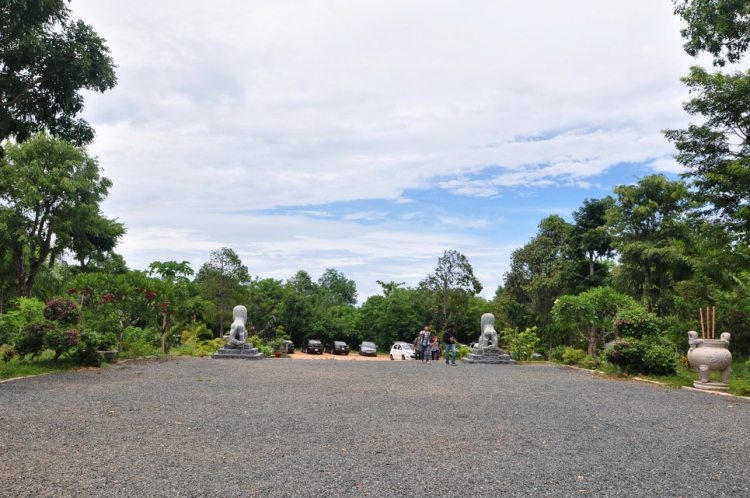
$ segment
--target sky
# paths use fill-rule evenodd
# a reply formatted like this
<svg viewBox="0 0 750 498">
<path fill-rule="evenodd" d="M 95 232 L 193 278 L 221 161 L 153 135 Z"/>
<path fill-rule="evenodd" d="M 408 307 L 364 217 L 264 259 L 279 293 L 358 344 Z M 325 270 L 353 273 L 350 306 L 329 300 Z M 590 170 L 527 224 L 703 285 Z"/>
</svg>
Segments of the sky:
<svg viewBox="0 0 750 498">
<path fill-rule="evenodd" d="M 233 248 L 253 276 L 286 280 L 302 269 L 317 279 L 330 267 L 356 282 L 360 301 L 382 290 L 377 280 L 415 286 L 433 271 L 445 250 L 457 250 L 467 257 L 489 300 L 503 281 L 513 251 L 531 240 L 542 218 L 555 213 L 570 221 L 584 200 L 610 196 L 614 187 L 653 173 L 679 174 L 673 149 L 660 130 L 685 127 L 691 119 L 680 107 L 689 95 L 679 80 L 695 64 L 710 66 L 710 59 L 695 60 L 682 52 L 681 21 L 673 15 L 671 0 L 528 0 L 524 2 L 489 0 L 263 0 L 153 0 L 149 2 L 103 2 L 99 0 L 71 0 L 72 17 L 89 23 L 107 42 L 117 66 L 118 86 L 103 94 L 86 92 L 84 116 L 97 132 L 89 150 L 114 184 L 101 209 L 127 226 L 127 233 L 117 249 L 131 269 L 144 269 L 153 261 L 189 261 L 195 271 L 220 247 Z"/>
</svg>

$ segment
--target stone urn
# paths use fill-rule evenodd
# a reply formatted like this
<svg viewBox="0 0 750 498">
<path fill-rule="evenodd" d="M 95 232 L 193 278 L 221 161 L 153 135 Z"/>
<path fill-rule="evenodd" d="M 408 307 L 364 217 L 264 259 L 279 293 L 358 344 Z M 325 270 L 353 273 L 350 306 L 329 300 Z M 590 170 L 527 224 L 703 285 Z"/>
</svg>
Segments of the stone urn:
<svg viewBox="0 0 750 498">
<path fill-rule="evenodd" d="M 730 338 L 730 334 L 725 332 L 721 334 L 721 339 L 698 339 L 698 334 L 694 331 L 688 332 L 690 348 L 687 355 L 688 361 L 690 365 L 697 368 L 700 379 L 694 383 L 694 387 L 707 390 L 728 390 L 728 383 L 732 370 L 731 371 L 732 355 L 728 348 Z M 717 371 L 721 372 L 722 382 L 713 382 L 709 380 L 709 375 L 711 371 Z"/>
</svg>

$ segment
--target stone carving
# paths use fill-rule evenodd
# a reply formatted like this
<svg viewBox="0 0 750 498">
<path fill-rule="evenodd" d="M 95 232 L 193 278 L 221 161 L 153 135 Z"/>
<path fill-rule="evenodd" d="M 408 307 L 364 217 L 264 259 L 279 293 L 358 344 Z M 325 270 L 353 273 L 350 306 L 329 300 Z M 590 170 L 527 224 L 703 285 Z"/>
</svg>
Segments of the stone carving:
<svg viewBox="0 0 750 498">
<path fill-rule="evenodd" d="M 483 351 L 487 349 L 499 349 L 497 333 L 494 328 L 495 318 L 493 314 L 489 313 L 486 313 L 482 315 L 480 324 L 481 330 L 478 342 L 478 349 Z"/>
<path fill-rule="evenodd" d="M 719 339 L 699 339 L 697 331 L 689 331 L 688 334 L 690 348 L 687 355 L 688 361 L 690 365 L 698 369 L 700 380 L 694 383 L 694 387 L 701 389 L 712 390 L 728 390 L 728 383 L 732 370 L 731 371 L 732 356 L 728 346 L 731 335 L 726 332 L 722 333 Z M 713 382 L 709 380 L 709 375 L 711 371 L 717 371 L 721 372 L 722 382 Z"/>
<path fill-rule="evenodd" d="M 225 347 L 234 348 L 238 349 L 247 342 L 247 333 L 246 329 L 247 315 L 247 308 L 241 305 L 239 305 L 233 308 L 233 314 L 234 320 L 230 329 L 229 338 Z"/>
<path fill-rule="evenodd" d="M 481 331 L 478 343 L 478 347 L 461 360 L 462 363 L 477 364 L 516 364 L 515 360 L 512 360 L 505 350 L 498 348 L 498 337 L 497 333 L 494 329 L 495 318 L 491 313 L 487 313 L 481 316 L 480 327 Z"/>
</svg>

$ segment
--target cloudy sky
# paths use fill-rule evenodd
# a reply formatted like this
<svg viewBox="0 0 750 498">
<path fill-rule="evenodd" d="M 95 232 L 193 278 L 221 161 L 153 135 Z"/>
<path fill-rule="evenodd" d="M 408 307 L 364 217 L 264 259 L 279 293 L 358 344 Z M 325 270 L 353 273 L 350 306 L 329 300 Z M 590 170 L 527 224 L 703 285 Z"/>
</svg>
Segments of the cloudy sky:
<svg viewBox="0 0 750 498">
<path fill-rule="evenodd" d="M 132 269 L 144 269 L 151 261 L 189 260 L 197 271 L 215 248 L 234 248 L 253 275 L 285 279 L 304 268 L 315 280 L 330 266 L 356 281 L 361 301 L 380 290 L 377 280 L 417 283 L 433 270 L 444 250 L 455 249 L 467 256 L 490 299 L 508 268 L 511 252 L 534 236 L 540 219 L 552 213 L 569 218 L 585 199 L 610 195 L 614 186 L 654 172 L 677 173 L 672 148 L 659 131 L 687 125 L 688 117 L 680 108 L 688 94 L 679 80 L 696 61 L 682 53 L 681 21 L 673 16 L 671 0 L 528 0 L 524 2 L 489 0 L 246 0 L 115 2 L 72 0 L 71 10 L 106 39 L 118 67 L 118 87 L 104 94 L 87 94 L 85 114 L 98 133 L 90 149 L 115 185 L 102 209 L 125 224 L 129 232 L 118 249 Z"/>
</svg>

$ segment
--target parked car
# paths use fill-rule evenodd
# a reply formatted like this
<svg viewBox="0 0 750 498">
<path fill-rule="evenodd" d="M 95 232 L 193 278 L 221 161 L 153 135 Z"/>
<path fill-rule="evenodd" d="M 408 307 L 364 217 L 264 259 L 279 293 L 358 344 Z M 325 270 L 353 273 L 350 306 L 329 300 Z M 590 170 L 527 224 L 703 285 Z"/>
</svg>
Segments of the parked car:
<svg viewBox="0 0 750 498">
<path fill-rule="evenodd" d="M 409 359 L 413 359 L 415 355 L 413 345 L 405 342 L 395 342 L 391 348 L 390 353 L 390 360 L 400 359 L 405 360 Z"/>
<path fill-rule="evenodd" d="M 372 342 L 362 342 L 359 346 L 359 355 L 368 356 L 377 356 L 377 346 Z"/>
<path fill-rule="evenodd" d="M 315 353 L 319 354 L 323 354 L 324 350 L 323 344 L 320 341 L 313 339 L 303 341 L 301 346 L 300 351 L 310 354 Z"/>
<path fill-rule="evenodd" d="M 331 341 L 324 349 L 324 351 L 333 354 L 343 354 L 348 355 L 350 351 L 350 347 L 345 342 L 341 341 Z"/>
</svg>

